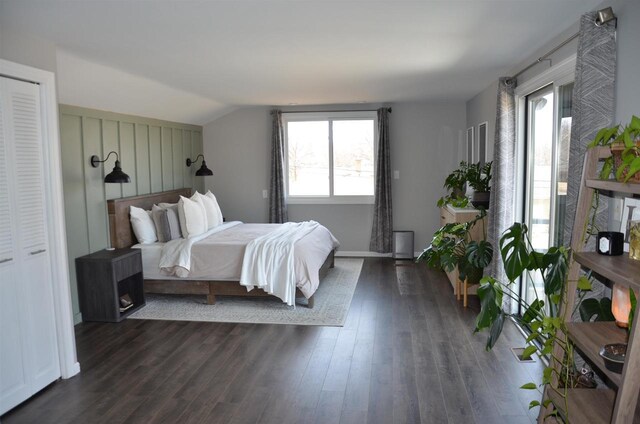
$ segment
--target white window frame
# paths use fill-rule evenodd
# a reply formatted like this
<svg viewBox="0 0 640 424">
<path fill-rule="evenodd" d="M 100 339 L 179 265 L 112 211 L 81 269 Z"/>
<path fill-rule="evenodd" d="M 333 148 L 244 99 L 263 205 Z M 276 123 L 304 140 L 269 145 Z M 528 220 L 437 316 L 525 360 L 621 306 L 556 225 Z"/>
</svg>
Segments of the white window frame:
<svg viewBox="0 0 640 424">
<path fill-rule="evenodd" d="M 329 126 L 329 140 L 328 144 L 329 152 L 329 195 L 323 196 L 307 196 L 301 195 L 291 196 L 288 192 L 289 188 L 288 139 L 288 122 L 313 121 L 331 121 L 365 119 L 370 119 L 374 121 L 374 163 L 377 163 L 378 132 L 377 111 L 354 111 L 332 112 L 319 112 L 297 112 L 291 113 L 283 112 L 282 116 L 284 129 L 285 149 L 285 184 L 286 200 L 287 204 L 374 204 L 374 195 L 365 195 L 361 196 L 335 195 L 334 190 L 333 153 L 333 145 L 332 126 Z M 376 176 L 376 168 L 374 165 L 374 185 Z"/>
<path fill-rule="evenodd" d="M 517 167 L 516 193 L 514 197 L 514 206 L 516 220 L 522 221 L 526 219 L 524 207 L 525 199 L 529 194 L 527 188 L 523 186 L 528 172 L 527 165 L 525 161 L 526 153 L 526 122 L 527 118 L 526 109 L 526 99 L 528 95 L 548 85 L 553 84 L 554 95 L 558 96 L 558 87 L 575 81 L 575 73 L 576 55 L 574 54 L 538 75 L 517 86 L 515 90 L 516 107 Z M 556 136 L 557 126 L 554 122 L 554 140 Z M 557 111 L 554 105 L 554 119 L 557 119 Z M 556 204 L 551 204 L 554 209 Z"/>
</svg>

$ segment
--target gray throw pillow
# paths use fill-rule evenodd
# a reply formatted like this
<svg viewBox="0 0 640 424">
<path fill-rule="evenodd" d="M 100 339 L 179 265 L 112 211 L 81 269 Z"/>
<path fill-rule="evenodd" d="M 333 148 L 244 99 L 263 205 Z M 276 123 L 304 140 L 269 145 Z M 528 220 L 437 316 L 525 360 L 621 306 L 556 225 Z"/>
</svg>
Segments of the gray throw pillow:
<svg viewBox="0 0 640 424">
<path fill-rule="evenodd" d="M 168 217 L 167 209 L 164 209 L 156 205 L 153 205 L 152 210 L 152 217 L 156 230 L 157 237 L 159 242 L 166 242 L 171 240 L 171 230 Z"/>
<path fill-rule="evenodd" d="M 166 211 L 166 216 L 168 224 L 170 231 L 170 240 L 182 238 L 182 234 L 179 220 L 178 211 L 178 207 L 176 204 L 175 206 L 171 206 L 165 209 Z"/>
</svg>

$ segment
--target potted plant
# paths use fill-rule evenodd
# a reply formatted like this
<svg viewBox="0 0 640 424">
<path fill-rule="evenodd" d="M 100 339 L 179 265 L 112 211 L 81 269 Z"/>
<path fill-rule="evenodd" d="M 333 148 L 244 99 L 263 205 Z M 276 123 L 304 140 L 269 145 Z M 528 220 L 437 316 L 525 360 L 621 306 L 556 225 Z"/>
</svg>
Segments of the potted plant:
<svg viewBox="0 0 640 424">
<path fill-rule="evenodd" d="M 482 278 L 484 269 L 490 264 L 493 253 L 493 247 L 486 239 L 486 230 L 483 219 L 486 215 L 486 211 L 482 210 L 473 220 L 463 223 L 451 223 L 445 225 L 435 232 L 431 244 L 417 257 L 416 262 L 422 261 L 434 269 L 443 269 L 449 273 L 458 267 L 460 281 L 467 279 L 467 284 L 478 284 Z M 483 239 L 478 241 L 471 240 L 470 232 L 479 220 L 483 223 Z"/>
<path fill-rule="evenodd" d="M 600 175 L 600 179 L 608 179 L 613 170 L 617 181 L 622 182 L 629 182 L 640 183 L 640 118 L 634 115 L 629 124 L 620 132 L 620 124 L 613 127 L 606 127 L 599 130 L 594 139 L 588 146 L 590 147 L 603 146 L 609 146 L 613 155 L 606 159 Z"/>
<path fill-rule="evenodd" d="M 566 389 L 582 384 L 582 378 L 574 363 L 574 348 L 571 342 L 564 336 L 567 332 L 565 321 L 559 314 L 564 299 L 562 295 L 567 281 L 569 256 L 570 251 L 563 247 L 551 247 L 545 254 L 534 250 L 529 239 L 527 225 L 515 223 L 504 232 L 500 242 L 500 253 L 503 260 L 505 273 L 509 281 L 505 286 L 491 277 L 483 277 L 477 293 L 480 300 L 481 308 L 476 320 L 476 332 L 488 329 L 487 350 L 491 349 L 500 337 L 505 320 L 509 316 L 531 330 L 531 334 L 527 337 L 527 345 L 522 354 L 522 359 L 527 360 L 535 353 L 550 357 L 549 365 L 543 370 L 542 385 L 549 384 L 554 376 L 560 380 L 559 395 L 566 397 Z M 543 281 L 543 290 L 537 290 L 533 285 L 534 299 L 529 302 L 518 289 L 513 287 L 515 281 L 522 277 L 525 272 L 538 272 Z M 506 296 L 518 304 L 524 312 L 522 315 L 512 314 L 503 310 L 503 300 Z M 585 291 L 592 289 L 588 278 L 582 276 L 578 282 L 578 290 Z M 541 405 L 547 407 L 550 403 L 549 399 L 542 402 L 535 400 L 530 402 L 530 408 Z M 532 382 L 522 385 L 521 389 L 538 390 L 538 385 Z M 559 345 L 562 353 L 557 356 L 553 349 L 554 344 Z M 573 308 L 564 307 L 565 312 L 571 313 Z"/>
<path fill-rule="evenodd" d="M 492 176 L 491 174 L 492 162 L 488 162 L 483 165 L 479 162 L 478 163 L 469 165 L 467 171 L 467 180 L 470 186 L 474 191 L 471 202 L 475 207 L 482 207 L 486 209 L 489 207 L 490 193 L 490 183 Z"/>
<path fill-rule="evenodd" d="M 446 177 L 443 187 L 449 190 L 449 194 L 439 199 L 437 205 L 440 207 L 450 204 L 455 207 L 465 208 L 468 204 L 468 200 L 465 194 L 465 188 L 467 180 L 467 170 L 468 166 L 465 161 L 461 161 L 458 169 L 455 170 Z"/>
</svg>

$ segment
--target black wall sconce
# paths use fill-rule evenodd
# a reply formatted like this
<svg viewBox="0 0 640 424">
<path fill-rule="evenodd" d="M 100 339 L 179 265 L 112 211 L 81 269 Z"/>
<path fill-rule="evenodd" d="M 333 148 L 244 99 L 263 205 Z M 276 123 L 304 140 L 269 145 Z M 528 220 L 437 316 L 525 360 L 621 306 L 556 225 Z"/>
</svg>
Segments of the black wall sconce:
<svg viewBox="0 0 640 424">
<path fill-rule="evenodd" d="M 189 158 L 186 159 L 186 166 L 189 167 L 193 164 L 197 163 L 200 157 L 201 159 L 202 157 L 202 164 L 200 168 L 196 171 L 195 175 L 198 176 L 212 176 L 213 172 L 206 166 L 206 162 L 203 155 L 201 154 L 196 157 L 196 159 L 192 160 Z"/>
<path fill-rule="evenodd" d="M 107 161 L 112 153 L 116 155 L 115 165 L 112 172 L 106 175 L 104 179 L 104 183 L 127 183 L 131 182 L 130 177 L 125 173 L 121 170 L 120 163 L 118 153 L 114 151 L 111 151 L 104 160 L 100 160 L 98 156 L 96 155 L 91 156 L 90 161 L 92 167 L 97 168 L 99 165 L 99 163 L 103 163 Z"/>
</svg>

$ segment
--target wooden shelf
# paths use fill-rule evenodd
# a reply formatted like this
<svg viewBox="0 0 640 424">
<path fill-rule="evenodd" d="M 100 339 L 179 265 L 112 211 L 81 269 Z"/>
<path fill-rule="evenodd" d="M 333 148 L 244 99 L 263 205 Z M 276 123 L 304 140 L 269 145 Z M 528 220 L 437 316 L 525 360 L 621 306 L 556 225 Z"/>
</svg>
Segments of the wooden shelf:
<svg viewBox="0 0 640 424">
<path fill-rule="evenodd" d="M 548 390 L 548 395 L 566 422 L 573 423 L 587 423 L 591 424 L 604 423 L 609 423 L 612 416 L 615 393 L 613 390 L 605 389 L 567 389 L 567 403 L 565 406 L 565 399 L 554 390 Z M 568 408 L 569 413 L 567 418 L 566 408 Z M 565 389 L 558 389 L 562 392 Z"/>
<path fill-rule="evenodd" d="M 620 385 L 622 378 L 621 374 L 615 373 L 606 369 L 604 361 L 599 354 L 601 347 L 606 344 L 615 343 L 626 343 L 626 330 L 619 328 L 612 322 L 568 322 L 567 326 L 569 333 L 569 338 L 573 341 L 576 346 L 616 387 Z"/>
<path fill-rule="evenodd" d="M 640 194 L 640 184 L 626 183 L 621 183 L 614 180 L 587 179 L 585 183 L 587 187 L 595 189 L 615 192 L 619 192 L 633 194 Z"/>
<path fill-rule="evenodd" d="M 615 283 L 619 283 L 632 288 L 636 291 L 640 289 L 640 261 L 630 259 L 627 253 L 619 256 L 611 256 L 601 255 L 595 252 L 573 252 L 574 259 L 583 266 L 590 269 Z"/>
</svg>

